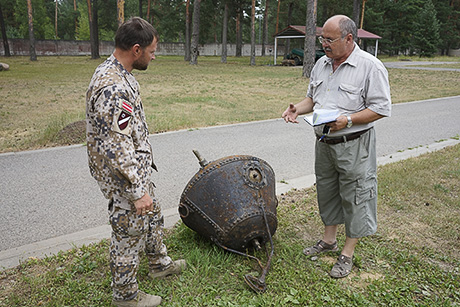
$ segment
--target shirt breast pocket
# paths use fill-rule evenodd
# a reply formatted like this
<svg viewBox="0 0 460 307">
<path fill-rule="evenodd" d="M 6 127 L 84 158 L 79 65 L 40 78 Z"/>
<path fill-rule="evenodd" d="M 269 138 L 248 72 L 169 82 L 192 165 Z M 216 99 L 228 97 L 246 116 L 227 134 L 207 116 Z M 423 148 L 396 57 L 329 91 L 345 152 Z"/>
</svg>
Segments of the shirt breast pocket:
<svg viewBox="0 0 460 307">
<path fill-rule="evenodd" d="M 357 111 L 361 109 L 363 104 L 363 100 L 361 95 L 362 89 L 353 85 L 343 83 L 339 85 L 339 96 L 338 105 L 340 109 L 348 111 Z"/>
<path fill-rule="evenodd" d="M 323 80 L 314 80 L 316 81 L 312 81 L 310 85 L 310 89 L 313 101 L 318 101 L 318 99 L 317 99 L 320 92 L 321 86 L 321 85 L 323 82 Z"/>
</svg>

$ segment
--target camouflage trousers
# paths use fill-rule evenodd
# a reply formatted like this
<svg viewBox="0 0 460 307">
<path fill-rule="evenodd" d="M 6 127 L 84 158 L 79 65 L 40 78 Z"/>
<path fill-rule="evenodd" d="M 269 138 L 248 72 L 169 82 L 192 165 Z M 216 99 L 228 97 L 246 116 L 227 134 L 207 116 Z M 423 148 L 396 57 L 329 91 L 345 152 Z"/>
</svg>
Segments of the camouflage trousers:
<svg viewBox="0 0 460 307">
<path fill-rule="evenodd" d="M 137 274 L 140 262 L 139 253 L 144 250 L 149 262 L 149 270 L 171 265 L 173 260 L 167 255 L 167 249 L 163 242 L 163 231 L 164 221 L 159 204 L 155 200 L 151 190 L 150 195 L 154 201 L 154 206 L 153 213 L 148 215 L 143 216 L 137 215 L 133 203 L 131 210 L 120 208 L 120 203 L 129 201 L 119 196 L 115 195 L 111 201 L 109 207 L 110 222 L 112 229 L 110 252 L 110 262 L 112 277 L 113 298 L 116 300 L 129 300 L 137 295 L 138 289 Z"/>
</svg>

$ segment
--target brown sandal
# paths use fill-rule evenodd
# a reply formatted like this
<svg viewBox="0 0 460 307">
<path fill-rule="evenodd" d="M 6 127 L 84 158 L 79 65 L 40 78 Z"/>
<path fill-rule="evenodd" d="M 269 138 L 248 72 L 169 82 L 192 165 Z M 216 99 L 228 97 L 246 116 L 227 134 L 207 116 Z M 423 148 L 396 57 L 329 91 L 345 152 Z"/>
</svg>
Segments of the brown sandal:
<svg viewBox="0 0 460 307">
<path fill-rule="evenodd" d="M 326 252 L 334 252 L 338 251 L 337 241 L 332 244 L 329 244 L 321 240 L 319 240 L 316 244 L 310 247 L 304 248 L 303 253 L 307 256 L 311 256 Z"/>
<path fill-rule="evenodd" d="M 334 278 L 342 278 L 348 276 L 351 272 L 353 264 L 352 260 L 353 259 L 344 255 L 340 255 L 338 258 L 336 263 L 333 267 L 330 273 L 330 276 Z"/>
</svg>

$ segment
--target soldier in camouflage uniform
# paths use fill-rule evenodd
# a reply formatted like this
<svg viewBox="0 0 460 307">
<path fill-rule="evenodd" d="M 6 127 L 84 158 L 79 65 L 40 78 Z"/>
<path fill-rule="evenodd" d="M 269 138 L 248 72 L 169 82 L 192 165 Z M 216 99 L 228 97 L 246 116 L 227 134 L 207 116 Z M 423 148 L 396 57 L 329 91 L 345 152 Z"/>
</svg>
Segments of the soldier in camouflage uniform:
<svg viewBox="0 0 460 307">
<path fill-rule="evenodd" d="M 139 264 L 139 254 L 144 246 L 148 258 L 151 277 L 162 277 L 173 274 L 178 274 L 185 266 L 185 260 L 172 261 L 163 242 L 163 218 L 160 207 L 154 197 L 151 176 L 154 168 L 152 149 L 148 139 L 149 135 L 139 91 L 139 84 L 131 73 L 133 69 L 143 70 L 147 69 L 149 62 L 153 60 L 159 37 L 155 29 L 143 19 L 135 17 L 125 23 L 118 29 L 115 39 L 115 52 L 96 69 L 89 86 L 86 97 L 87 127 L 87 149 L 90 172 L 97 181 L 103 194 L 109 200 L 109 212 L 112 231 L 110 254 L 113 295 L 113 303 L 118 306 L 158 306 L 161 302 L 161 297 L 150 295 L 138 290 L 137 275 Z"/>
</svg>

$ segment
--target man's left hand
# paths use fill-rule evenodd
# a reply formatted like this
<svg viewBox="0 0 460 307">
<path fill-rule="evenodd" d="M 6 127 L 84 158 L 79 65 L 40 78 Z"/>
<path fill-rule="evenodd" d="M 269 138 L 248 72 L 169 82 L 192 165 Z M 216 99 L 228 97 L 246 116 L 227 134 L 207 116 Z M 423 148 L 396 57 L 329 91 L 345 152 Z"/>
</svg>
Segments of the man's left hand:
<svg viewBox="0 0 460 307">
<path fill-rule="evenodd" d="M 134 201 L 134 204 L 136 208 L 136 213 L 139 215 L 146 215 L 149 211 L 153 210 L 153 201 L 149 194 L 147 192 L 146 195 L 145 193 L 141 198 Z"/>
<path fill-rule="evenodd" d="M 330 130 L 331 132 L 340 130 L 346 127 L 348 123 L 348 120 L 346 116 L 342 115 L 338 117 L 335 122 L 334 122 L 327 124 L 331 129 Z"/>
</svg>

